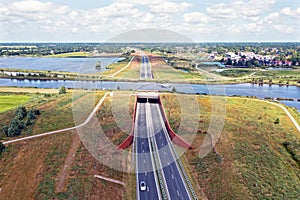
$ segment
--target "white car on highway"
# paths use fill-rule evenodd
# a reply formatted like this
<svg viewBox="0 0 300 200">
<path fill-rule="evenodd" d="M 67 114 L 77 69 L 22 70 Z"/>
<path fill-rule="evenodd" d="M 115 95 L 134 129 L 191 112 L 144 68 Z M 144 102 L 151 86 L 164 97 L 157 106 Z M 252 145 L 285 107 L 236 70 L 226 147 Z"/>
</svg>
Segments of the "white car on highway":
<svg viewBox="0 0 300 200">
<path fill-rule="evenodd" d="M 141 191 L 145 191 L 147 187 L 145 181 L 141 181 L 140 184 L 140 189 Z"/>
</svg>

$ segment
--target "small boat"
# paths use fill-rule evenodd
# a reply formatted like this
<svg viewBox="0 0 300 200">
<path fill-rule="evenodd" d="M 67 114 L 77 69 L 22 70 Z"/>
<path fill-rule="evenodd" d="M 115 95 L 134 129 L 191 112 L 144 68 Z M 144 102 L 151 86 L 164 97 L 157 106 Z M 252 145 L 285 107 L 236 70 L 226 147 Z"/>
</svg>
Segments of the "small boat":
<svg viewBox="0 0 300 200">
<path fill-rule="evenodd" d="M 168 84 L 161 84 L 161 87 L 165 88 L 169 88 L 172 87 Z"/>
<path fill-rule="evenodd" d="M 97 60 L 95 68 L 98 69 L 102 68 L 101 67 L 101 63 L 102 62 L 98 61 Z"/>
</svg>

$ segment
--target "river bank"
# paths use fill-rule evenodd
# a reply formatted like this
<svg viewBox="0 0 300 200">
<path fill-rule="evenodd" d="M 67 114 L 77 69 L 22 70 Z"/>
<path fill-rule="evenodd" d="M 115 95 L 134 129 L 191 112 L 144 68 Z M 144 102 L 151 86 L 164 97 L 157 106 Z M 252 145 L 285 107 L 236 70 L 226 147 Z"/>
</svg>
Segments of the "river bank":
<svg viewBox="0 0 300 200">
<path fill-rule="evenodd" d="M 99 80 L 95 81 L 77 80 L 40 80 L 6 79 L 0 79 L 0 85 L 4 87 L 20 87 L 43 88 L 59 88 L 64 85 L 67 88 L 94 90 L 120 90 L 143 91 L 147 91 L 174 92 L 191 94 L 233 96 L 256 97 L 262 99 L 266 99 L 270 98 L 275 100 L 279 97 L 279 101 L 286 105 L 294 107 L 300 111 L 300 102 L 297 100 L 300 99 L 300 87 L 294 86 L 270 85 L 261 85 L 248 83 L 236 84 L 216 84 L 212 85 L 206 84 L 192 84 L 172 83 L 146 82 L 141 80 L 133 82 L 115 81 L 109 81 Z M 286 101 L 286 99 L 293 99 L 293 101 Z"/>
</svg>

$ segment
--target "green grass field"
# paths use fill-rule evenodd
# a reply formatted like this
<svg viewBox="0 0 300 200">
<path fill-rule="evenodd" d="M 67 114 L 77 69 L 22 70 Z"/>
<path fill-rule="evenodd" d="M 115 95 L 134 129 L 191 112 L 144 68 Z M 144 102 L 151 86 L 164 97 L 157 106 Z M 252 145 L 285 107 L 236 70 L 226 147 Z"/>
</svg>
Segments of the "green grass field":
<svg viewBox="0 0 300 200">
<path fill-rule="evenodd" d="M 129 62 L 131 58 L 127 59 L 126 59 L 120 62 L 110 64 L 107 68 L 109 69 L 107 70 L 106 70 L 103 72 L 101 72 L 101 75 L 107 77 L 111 76 L 112 75 L 118 71 L 126 66 Z"/>
<path fill-rule="evenodd" d="M 103 96 L 104 92 L 93 92 L 76 90 L 72 90 L 66 94 L 62 95 L 54 94 L 32 94 L 27 96 L 25 95 L 4 95 L 0 96 L 0 99 L 9 99 L 3 103 L 3 107 L 8 109 L 0 114 L 0 127 L 9 124 L 9 122 L 14 116 L 15 108 L 27 102 L 31 99 L 30 103 L 27 103 L 25 107 L 29 110 L 30 109 L 38 109 L 41 111 L 41 115 L 37 118 L 32 126 L 30 126 L 23 131 L 21 135 L 31 135 L 38 134 L 50 131 L 62 129 L 72 127 L 81 123 L 85 120 L 92 110 L 99 99 Z M 21 97 L 22 102 L 12 105 L 10 103 L 17 98 L 15 97 Z M 0 132 L 0 136 L 4 140 L 10 139 L 5 136 L 1 127 Z"/>
<path fill-rule="evenodd" d="M 45 57 L 54 58 L 73 58 L 71 57 L 75 58 L 78 57 L 76 58 L 81 57 L 86 57 L 90 56 L 90 53 L 88 52 L 73 52 L 69 53 L 58 54 L 47 56 Z"/>
<path fill-rule="evenodd" d="M 195 150 L 185 152 L 184 156 L 191 167 L 192 174 L 196 179 L 208 199 L 297 199 L 300 195 L 300 183 L 299 168 L 292 156 L 285 148 L 283 143 L 300 144 L 300 136 L 298 132 L 282 109 L 264 102 L 258 102 L 254 100 L 245 98 L 240 98 L 226 97 L 226 109 L 225 124 L 220 138 L 215 148 L 218 153 L 211 152 L 205 158 L 199 158 L 199 151 L 209 126 L 211 116 L 212 108 L 217 106 L 210 97 L 197 97 L 200 108 L 200 119 L 199 129 L 192 144 L 195 148 Z M 176 95 L 163 95 L 163 100 L 166 112 L 174 130 L 178 130 L 180 123 L 180 110 L 177 106 Z M 277 117 L 280 121 L 279 125 L 274 123 Z M 185 134 L 189 134 L 188 127 L 180 127 L 187 130 Z M 297 145 L 293 145 L 292 148 L 297 148 Z M 297 112 L 292 114 L 297 117 Z M 294 153 L 300 150 L 294 149 Z"/>
<path fill-rule="evenodd" d="M 205 158 L 199 158 L 200 147 L 207 134 L 213 108 L 219 111 L 218 102 L 215 97 L 174 94 L 163 94 L 162 98 L 165 110 L 172 127 L 176 131 L 180 130 L 183 138 L 189 137 L 189 133 L 195 131 L 181 123 L 181 115 L 184 111 L 180 106 L 178 97 L 185 98 L 185 104 L 189 105 L 191 97 L 195 97 L 200 109 L 199 116 L 199 126 L 192 144 L 196 148 L 190 151 L 186 151 L 181 158 L 190 177 L 199 199 L 204 195 L 209 199 L 297 199 L 300 195 L 300 184 L 299 167 L 293 159 L 292 155 L 285 149 L 283 143 L 300 144 L 300 136 L 284 112 L 279 108 L 264 102 L 258 102 L 254 99 L 234 97 L 224 97 L 226 110 L 225 123 L 222 134 L 215 147 L 217 153 L 210 152 Z M 79 146 L 67 177 L 65 191 L 61 193 L 55 193 L 55 188 L 59 171 L 63 168 L 63 164 L 69 148 L 72 144 L 72 131 L 12 145 L 0 157 L 0 177 L 1 199 L 13 199 L 22 198 L 31 199 L 35 197 L 39 199 L 81 199 L 94 197 L 95 200 L 103 193 L 103 199 L 109 199 L 112 192 L 120 199 L 131 199 L 135 197 L 134 191 L 130 190 L 135 183 L 134 175 L 115 171 L 105 166 L 92 157 L 83 145 Z M 70 93 L 63 95 L 36 95 L 27 107 L 40 109 L 42 114 L 34 124 L 31 134 L 35 134 L 74 125 L 72 106 L 75 101 L 80 104 L 79 109 L 86 110 L 84 104 L 95 95 L 95 99 L 100 99 L 103 93 L 79 92 L 74 95 Z M 125 115 L 118 118 L 124 119 L 122 127 L 120 122 L 116 123 L 112 110 L 113 107 L 119 114 L 127 111 L 132 115 L 133 96 L 125 103 L 121 104 L 123 95 L 131 95 L 125 92 L 108 98 L 103 105 L 97 115 L 100 124 L 107 138 L 115 145 L 119 144 L 127 135 L 124 131 L 129 132 L 131 119 Z M 99 180 L 92 179 L 94 174 L 98 174 L 126 181 L 127 188 L 123 188 L 114 184 Z M 0 124 L 11 119 L 14 109 L 0 113 Z M 299 122 L 299 112 L 290 109 Z M 90 111 L 88 108 L 79 120 L 83 120 Z M 194 116 L 186 110 L 187 114 L 187 120 Z M 279 125 L 274 123 L 277 117 L 280 121 Z M 291 146 L 297 149 L 297 144 Z"/>
<path fill-rule="evenodd" d="M 1 95 L 0 93 L 0 113 L 4 112 L 11 109 L 15 108 L 26 103 L 32 98 L 31 96 L 23 95 Z"/>
<path fill-rule="evenodd" d="M 93 157 L 83 144 L 76 147 L 75 156 L 66 165 L 65 163 L 69 150 L 73 145 L 76 135 L 76 131 L 70 131 L 36 139 L 9 145 L 0 157 L 0 188 L 2 188 L 0 195 L 0 199 L 99 199 L 99 197 L 106 199 L 110 199 L 113 192 L 115 199 L 131 199 L 135 197 L 135 193 L 132 193 L 132 187 L 125 188 L 116 184 L 93 178 L 95 174 L 113 178 L 126 182 L 126 185 L 134 185 L 135 181 L 134 174 L 121 172 L 106 166 Z M 41 114 L 36 120 L 33 126 L 23 134 L 36 134 L 48 131 L 69 127 L 74 125 L 74 114 L 82 114 L 75 120 L 79 123 L 85 120 L 91 111 L 91 107 L 103 96 L 104 92 L 74 91 L 63 95 L 52 94 L 54 95 L 35 94 L 34 98 L 30 103 L 26 104 L 26 108 L 35 108 L 40 110 Z M 118 129 L 111 118 L 110 105 L 110 99 L 101 108 L 99 114 L 103 119 L 107 120 L 115 126 L 114 130 Z M 66 171 L 63 191 L 59 192 L 56 191 L 58 180 L 63 177 L 59 175 L 64 166 L 70 166 L 70 170 Z M 14 109 L 0 113 L 0 125 L 7 123 L 14 115 Z M 117 144 L 120 140 L 117 135 L 113 134 L 111 139 Z M 105 131 L 109 132 L 112 130 L 107 125 Z"/>
</svg>

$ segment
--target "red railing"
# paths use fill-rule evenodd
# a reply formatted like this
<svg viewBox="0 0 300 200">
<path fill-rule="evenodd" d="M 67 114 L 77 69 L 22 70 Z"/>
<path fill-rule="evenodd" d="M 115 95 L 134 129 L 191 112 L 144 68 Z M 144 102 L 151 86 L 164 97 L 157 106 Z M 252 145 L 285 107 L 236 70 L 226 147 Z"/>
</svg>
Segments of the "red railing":
<svg viewBox="0 0 300 200">
<path fill-rule="evenodd" d="M 170 138 L 173 143 L 181 147 L 188 149 L 194 149 L 194 147 L 192 146 L 179 136 L 173 131 L 170 125 L 166 116 L 166 114 L 163 107 L 160 96 L 158 96 L 158 101 L 159 105 L 162 115 L 164 122 L 168 132 Z M 135 103 L 135 104 L 133 116 L 131 134 L 117 147 L 120 149 L 125 149 L 131 146 L 133 142 L 134 136 L 134 129 L 136 117 L 137 104 L 137 100 L 138 98 L 136 94 Z"/>
<path fill-rule="evenodd" d="M 131 146 L 133 142 L 134 136 L 134 129 L 136 117 L 137 103 L 137 94 L 136 96 L 134 106 L 134 111 L 133 115 L 131 134 L 117 147 L 120 149 L 125 149 Z"/>
<path fill-rule="evenodd" d="M 170 125 L 166 116 L 166 114 L 163 107 L 160 96 L 159 95 L 158 100 L 160 107 L 162 115 L 164 121 L 170 138 L 173 142 L 175 144 L 184 148 L 189 149 L 194 149 L 194 147 L 192 146 L 179 136 L 173 131 Z"/>
</svg>

